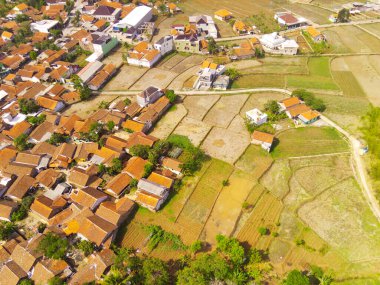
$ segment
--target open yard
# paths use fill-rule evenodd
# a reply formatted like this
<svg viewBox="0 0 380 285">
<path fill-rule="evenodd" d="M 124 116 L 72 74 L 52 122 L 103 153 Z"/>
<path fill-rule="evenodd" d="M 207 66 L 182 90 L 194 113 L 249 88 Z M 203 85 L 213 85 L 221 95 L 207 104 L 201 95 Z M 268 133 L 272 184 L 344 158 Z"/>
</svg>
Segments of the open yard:
<svg viewBox="0 0 380 285">
<path fill-rule="evenodd" d="M 359 93 L 362 91 L 366 94 L 369 101 L 376 106 L 380 106 L 380 97 L 378 91 L 380 87 L 380 56 L 376 55 L 371 56 L 361 56 L 341 57 L 337 58 L 332 61 L 332 69 L 334 73 L 338 72 L 351 72 L 355 79 L 350 85 L 342 88 L 348 94 L 359 96 L 363 94 Z M 356 87 L 358 90 L 355 92 Z M 350 77 L 352 75 L 347 75 Z M 362 88 L 357 88 L 360 86 Z"/>
<path fill-rule="evenodd" d="M 139 80 L 139 78 L 145 74 L 148 70 L 144 68 L 133 66 L 131 66 L 124 64 L 120 69 L 116 75 L 105 85 L 104 90 L 128 90 L 135 82 Z"/>
<path fill-rule="evenodd" d="M 339 53 L 362 52 L 378 52 L 380 49 L 380 40 L 372 35 L 368 33 L 364 32 L 361 29 L 354 26 L 340 26 L 338 27 L 333 27 L 323 30 L 323 32 L 326 36 L 330 45 L 331 45 L 330 50 L 331 53 Z"/>
<path fill-rule="evenodd" d="M 302 128 L 286 130 L 277 135 L 278 142 L 271 154 L 274 158 L 300 156 L 315 155 L 331 153 L 347 152 L 349 149 L 348 144 L 335 129 L 328 127 L 318 128 L 314 127 Z"/>
</svg>

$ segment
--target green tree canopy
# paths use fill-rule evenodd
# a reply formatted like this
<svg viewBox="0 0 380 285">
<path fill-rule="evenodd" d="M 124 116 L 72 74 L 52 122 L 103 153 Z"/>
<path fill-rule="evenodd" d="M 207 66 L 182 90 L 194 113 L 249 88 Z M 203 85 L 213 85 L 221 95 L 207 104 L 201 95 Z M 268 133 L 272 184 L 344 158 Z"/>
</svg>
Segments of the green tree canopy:
<svg viewBox="0 0 380 285">
<path fill-rule="evenodd" d="M 54 259 L 62 259 L 65 257 L 68 250 L 69 246 L 68 240 L 65 238 L 63 238 L 58 235 L 51 232 L 49 232 L 43 237 L 38 246 L 38 249 L 47 257 Z"/>
</svg>

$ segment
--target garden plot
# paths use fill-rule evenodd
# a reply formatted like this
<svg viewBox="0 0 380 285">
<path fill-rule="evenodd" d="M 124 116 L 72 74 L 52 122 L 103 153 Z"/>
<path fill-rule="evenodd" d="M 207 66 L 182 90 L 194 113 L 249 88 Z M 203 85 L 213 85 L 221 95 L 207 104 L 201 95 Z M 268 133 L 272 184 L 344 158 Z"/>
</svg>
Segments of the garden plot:
<svg viewBox="0 0 380 285">
<path fill-rule="evenodd" d="M 167 60 L 163 59 L 163 61 L 159 63 L 157 67 L 162 69 L 169 70 L 176 66 L 179 63 L 187 58 L 187 56 L 179 54 L 175 54 L 168 59 Z"/>
<path fill-rule="evenodd" d="M 350 71 L 356 79 L 362 89 L 371 103 L 377 106 L 380 106 L 380 98 L 378 90 L 380 89 L 380 56 L 372 55 L 374 56 L 360 56 L 344 57 L 338 58 L 332 61 L 332 71 Z M 360 94 L 360 90 L 358 90 L 358 94 Z M 351 92 L 355 92 L 352 89 Z"/>
<path fill-rule="evenodd" d="M 161 139 L 165 139 L 170 135 L 180 122 L 186 115 L 187 112 L 185 108 L 182 104 L 176 104 L 171 107 L 168 111 L 158 122 L 155 126 L 153 130 L 152 135 Z"/>
<path fill-rule="evenodd" d="M 190 117 L 186 116 L 179 124 L 175 130 L 174 129 L 174 133 L 188 137 L 192 143 L 196 146 L 199 146 L 201 143 L 205 138 L 211 129 L 211 126 L 210 126 L 202 121 L 197 120 Z"/>
<path fill-rule="evenodd" d="M 244 134 L 239 134 L 223 128 L 214 127 L 203 142 L 201 146 L 204 151 L 211 156 L 230 163 L 232 164 L 235 163 L 244 152 L 247 147 L 250 143 L 250 139 L 248 133 Z"/>
<path fill-rule="evenodd" d="M 104 90 L 110 91 L 113 90 L 127 90 L 137 81 L 148 71 L 148 69 L 140 67 L 134 66 L 132 66 L 124 64 L 120 69 L 116 75 L 105 85 Z M 143 90 L 144 88 L 140 89 Z"/>
<path fill-rule="evenodd" d="M 204 61 L 204 57 L 203 57 L 199 55 L 191 55 L 179 63 L 170 70 L 179 74 L 183 73 L 184 72 L 188 69 L 194 66 L 199 66 L 200 68 L 200 64 Z"/>
<path fill-rule="evenodd" d="M 172 81 L 168 87 L 168 89 L 179 90 L 180 90 L 187 87 L 188 88 L 192 88 L 194 84 L 197 77 L 195 75 L 199 70 L 199 66 L 197 65 L 195 66 L 190 68 L 179 75 Z M 194 82 L 191 85 L 187 86 L 186 85 L 189 81 L 189 77 L 190 79 L 193 75 L 195 78 Z"/>
<path fill-rule="evenodd" d="M 211 125 L 221 127 L 227 128 L 236 114 L 240 113 L 240 110 L 248 98 L 249 95 L 235 95 L 231 96 L 222 96 L 220 99 L 212 108 L 207 114 L 203 121 Z"/>
<path fill-rule="evenodd" d="M 178 74 L 174 72 L 168 70 L 164 70 L 159 68 L 152 68 L 139 80 L 129 89 L 136 90 L 143 90 L 147 88 L 149 86 L 155 86 L 159 88 L 166 88 Z"/>
<path fill-rule="evenodd" d="M 215 244 L 215 236 L 218 234 L 223 234 L 227 236 L 230 236 L 234 229 L 237 221 L 240 215 L 243 202 L 245 201 L 248 195 L 255 184 L 251 179 L 250 175 L 236 169 L 228 179 L 228 185 L 223 188 L 214 206 L 201 235 L 201 238 Z"/>
<path fill-rule="evenodd" d="M 342 254 L 352 262 L 363 260 L 380 259 L 380 224 L 373 215 L 356 182 L 352 177 L 326 191 L 314 200 L 302 206 L 298 212 L 302 220 L 311 227 L 325 240 L 332 246 L 338 249 L 341 254 Z"/>
<path fill-rule="evenodd" d="M 192 118 L 198 120 L 203 120 L 207 113 L 214 104 L 220 99 L 219 95 L 210 96 L 212 95 L 208 96 L 187 96 L 184 101 L 184 105 L 187 110 L 188 110 L 188 114 L 187 117 Z"/>
</svg>

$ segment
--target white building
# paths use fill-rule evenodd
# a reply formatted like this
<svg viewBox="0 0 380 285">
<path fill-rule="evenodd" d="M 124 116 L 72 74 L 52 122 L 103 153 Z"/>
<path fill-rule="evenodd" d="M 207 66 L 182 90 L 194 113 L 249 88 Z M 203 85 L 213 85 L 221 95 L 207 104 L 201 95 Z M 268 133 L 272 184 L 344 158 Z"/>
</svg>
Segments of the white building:
<svg viewBox="0 0 380 285">
<path fill-rule="evenodd" d="M 159 50 L 162 56 L 174 50 L 175 49 L 173 37 L 169 35 L 170 36 L 165 36 L 163 37 L 154 44 L 154 49 Z"/>
<path fill-rule="evenodd" d="M 268 116 L 267 114 L 260 111 L 260 110 L 256 108 L 246 112 L 246 116 L 248 120 L 256 125 L 261 125 L 267 122 Z"/>
<path fill-rule="evenodd" d="M 58 21 L 54 20 L 43 20 L 29 24 L 32 32 L 36 32 L 49 33 L 50 30 L 56 27 L 59 23 Z"/>
<path fill-rule="evenodd" d="M 269 53 L 282 54 L 289 55 L 293 55 L 297 54 L 298 49 L 299 45 L 293 40 L 280 36 L 277 32 L 273 32 L 275 33 L 267 34 L 263 35 L 260 39 L 260 41 L 265 51 Z"/>
<path fill-rule="evenodd" d="M 199 16 L 190 16 L 189 19 L 189 23 L 195 25 L 199 32 L 207 34 L 206 35 L 206 37 L 217 38 L 218 38 L 218 31 L 214 22 L 214 21 L 211 16 L 206 15 L 203 15 Z"/>
<path fill-rule="evenodd" d="M 129 14 L 117 23 L 113 25 L 113 30 L 116 31 L 120 31 L 126 28 L 134 28 L 136 29 L 145 22 L 149 22 L 152 18 L 153 14 L 152 8 L 145 6 L 138 6 L 132 10 Z"/>
</svg>

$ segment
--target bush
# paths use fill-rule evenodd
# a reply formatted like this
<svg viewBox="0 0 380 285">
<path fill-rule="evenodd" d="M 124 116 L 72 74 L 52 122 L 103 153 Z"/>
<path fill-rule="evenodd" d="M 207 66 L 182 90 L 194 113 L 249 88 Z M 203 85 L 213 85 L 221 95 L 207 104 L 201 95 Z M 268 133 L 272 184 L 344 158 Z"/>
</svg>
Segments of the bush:
<svg viewBox="0 0 380 285">
<path fill-rule="evenodd" d="M 13 212 L 11 216 L 11 221 L 15 222 L 18 221 L 25 219 L 27 217 L 30 207 L 34 200 L 34 197 L 30 196 L 27 196 L 23 198 L 21 204 L 16 211 Z"/>
<path fill-rule="evenodd" d="M 83 253 L 86 257 L 87 256 L 93 253 L 95 249 L 95 245 L 91 242 L 86 240 L 81 240 L 77 245 L 78 249 L 80 249 Z"/>
<path fill-rule="evenodd" d="M 42 124 L 46 119 L 46 115 L 44 114 L 42 114 L 36 117 L 32 117 L 30 116 L 26 118 L 27 121 L 34 126 Z"/>
<path fill-rule="evenodd" d="M 28 149 L 32 147 L 33 145 L 27 141 L 28 139 L 28 135 L 26 134 L 21 134 L 21 135 L 14 139 L 14 144 L 16 148 L 20 151 L 23 151 Z"/>
<path fill-rule="evenodd" d="M 20 112 L 24 114 L 34 113 L 38 111 L 40 108 L 40 107 L 33 99 L 29 99 L 21 98 L 23 99 L 19 99 L 18 103 L 19 103 Z"/>
<path fill-rule="evenodd" d="M 237 69 L 233 68 L 229 68 L 225 71 L 225 75 L 229 76 L 229 78 L 233 81 L 239 78 L 240 76 L 241 78 L 241 74 Z"/>
<path fill-rule="evenodd" d="M 177 95 L 175 94 L 174 90 L 166 90 L 165 93 L 165 97 L 167 97 L 170 103 L 174 103 L 176 99 Z"/>
<path fill-rule="evenodd" d="M 43 238 L 40 242 L 38 246 L 38 248 L 46 257 L 54 259 L 62 259 L 65 257 L 68 250 L 69 246 L 68 240 L 65 238 L 63 238 L 56 234 L 51 232 L 48 232 Z"/>
<path fill-rule="evenodd" d="M 129 152 L 132 156 L 136 156 L 140 157 L 144 159 L 148 159 L 149 151 L 150 150 L 149 146 L 143 145 L 135 145 L 130 148 Z"/>
<path fill-rule="evenodd" d="M 1 221 L 0 224 L 0 240 L 4 241 L 8 239 L 15 230 L 15 225 L 13 223 L 5 221 Z"/>
<path fill-rule="evenodd" d="M 227 179 L 222 181 L 222 186 L 225 187 L 229 185 L 229 180 Z"/>
<path fill-rule="evenodd" d="M 154 167 L 151 163 L 147 163 L 144 167 L 144 172 L 143 177 L 146 178 L 151 174 L 154 168 Z"/>
<path fill-rule="evenodd" d="M 293 91 L 291 96 L 293 96 L 297 97 L 301 100 L 305 102 L 305 104 L 309 106 L 311 108 L 318 111 L 323 112 L 326 108 L 325 104 L 324 104 L 323 100 L 320 99 L 315 97 L 313 93 L 310 92 L 303 89 L 297 89 Z"/>
<path fill-rule="evenodd" d="M 53 133 L 50 138 L 47 142 L 50 144 L 57 146 L 60 144 L 68 141 L 70 137 L 69 136 L 58 133 Z"/>
<path fill-rule="evenodd" d="M 260 227 L 259 226 L 258 231 L 261 236 L 267 235 L 269 233 L 269 229 L 265 227 Z"/>
</svg>

